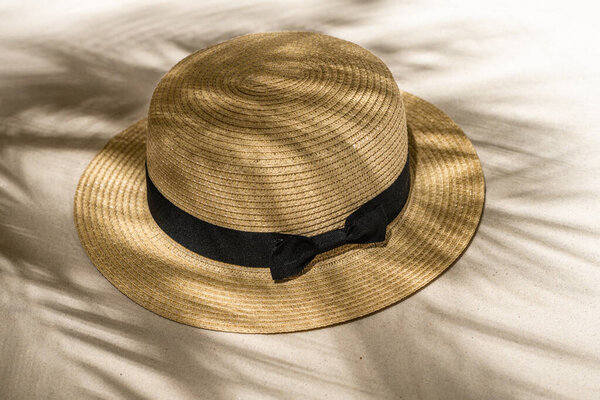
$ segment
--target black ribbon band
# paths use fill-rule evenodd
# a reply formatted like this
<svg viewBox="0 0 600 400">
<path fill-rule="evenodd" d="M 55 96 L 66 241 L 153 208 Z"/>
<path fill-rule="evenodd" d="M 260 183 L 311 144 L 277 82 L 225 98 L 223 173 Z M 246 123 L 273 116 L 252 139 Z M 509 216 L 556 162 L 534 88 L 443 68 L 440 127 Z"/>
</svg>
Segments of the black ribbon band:
<svg viewBox="0 0 600 400">
<path fill-rule="evenodd" d="M 163 196 L 155 186 L 146 171 L 147 197 L 149 209 L 153 218 L 160 228 L 174 240 L 188 249 L 210 259 L 247 267 L 269 267 L 274 280 L 280 280 L 300 274 L 316 255 L 348 243 L 373 243 L 385 240 L 386 226 L 399 214 L 407 200 L 410 186 L 409 159 L 397 179 L 386 189 L 378 195 L 364 204 L 347 217 L 344 228 L 326 232 L 312 237 L 271 232 L 252 232 L 235 230 L 212 224 L 197 218 L 180 209 Z"/>
</svg>

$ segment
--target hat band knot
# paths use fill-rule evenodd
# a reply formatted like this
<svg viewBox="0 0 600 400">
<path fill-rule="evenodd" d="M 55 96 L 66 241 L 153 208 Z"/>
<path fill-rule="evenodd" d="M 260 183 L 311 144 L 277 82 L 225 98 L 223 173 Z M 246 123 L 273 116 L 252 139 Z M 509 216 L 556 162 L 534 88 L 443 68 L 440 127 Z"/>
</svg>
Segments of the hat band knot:
<svg viewBox="0 0 600 400">
<path fill-rule="evenodd" d="M 150 212 L 154 220 L 161 229 L 174 240 L 191 251 L 214 260 L 247 267 L 269 267 L 273 280 L 283 280 L 300 274 L 317 255 L 346 244 L 359 243 L 372 243 L 385 241 L 387 224 L 395 219 L 406 203 L 410 188 L 409 158 L 397 179 L 389 187 L 361 206 L 346 218 L 344 227 L 316 235 L 312 237 L 274 232 L 253 232 L 236 230 L 212 224 L 196 217 L 179 208 L 162 195 L 152 181 L 146 168 L 147 201 Z"/>
<path fill-rule="evenodd" d="M 273 280 L 285 279 L 301 273 L 308 264 L 319 254 L 345 244 L 358 243 L 372 243 L 384 241 L 388 222 L 386 214 L 382 204 L 378 204 L 377 206 L 369 209 L 360 208 L 346 219 L 344 228 L 327 232 L 311 237 L 296 235 L 291 235 L 281 239 L 275 239 L 269 265 Z"/>
</svg>

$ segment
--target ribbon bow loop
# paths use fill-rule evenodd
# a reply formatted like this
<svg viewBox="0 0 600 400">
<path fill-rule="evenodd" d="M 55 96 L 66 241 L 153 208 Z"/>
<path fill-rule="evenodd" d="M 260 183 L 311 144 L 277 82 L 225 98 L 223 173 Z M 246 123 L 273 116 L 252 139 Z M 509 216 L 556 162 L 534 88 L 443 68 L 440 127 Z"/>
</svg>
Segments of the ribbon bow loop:
<svg viewBox="0 0 600 400">
<path fill-rule="evenodd" d="M 355 213 L 352 214 L 347 218 L 345 228 L 347 239 L 346 243 L 371 243 L 385 241 L 386 229 L 388 222 L 386 214 L 382 205 L 381 204 L 376 207 L 369 209 L 365 212 L 360 209 Z"/>
<path fill-rule="evenodd" d="M 309 237 L 298 235 L 288 235 L 274 240 L 270 260 L 270 270 L 273 280 L 282 280 L 300 274 L 309 263 L 319 254 L 348 243 L 372 243 L 384 241 L 388 220 L 383 206 L 380 204 L 374 207 L 363 207 L 351 214 L 346 220 L 344 228 Z"/>
</svg>

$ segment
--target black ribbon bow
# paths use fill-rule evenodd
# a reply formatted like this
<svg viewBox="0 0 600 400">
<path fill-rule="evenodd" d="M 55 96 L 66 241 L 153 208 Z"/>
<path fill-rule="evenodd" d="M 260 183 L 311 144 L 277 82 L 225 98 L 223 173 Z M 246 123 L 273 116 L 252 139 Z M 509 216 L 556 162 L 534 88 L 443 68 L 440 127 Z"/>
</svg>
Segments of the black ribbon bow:
<svg viewBox="0 0 600 400">
<path fill-rule="evenodd" d="M 300 274 L 309 263 L 319 254 L 340 246 L 344 244 L 355 243 L 371 243 L 380 242 L 385 240 L 388 219 L 382 204 L 372 207 L 362 207 L 347 217 L 344 228 L 326 232 L 312 237 L 297 235 L 287 235 L 282 238 L 274 239 L 269 261 L 270 272 L 274 280 L 282 280 Z"/>
</svg>

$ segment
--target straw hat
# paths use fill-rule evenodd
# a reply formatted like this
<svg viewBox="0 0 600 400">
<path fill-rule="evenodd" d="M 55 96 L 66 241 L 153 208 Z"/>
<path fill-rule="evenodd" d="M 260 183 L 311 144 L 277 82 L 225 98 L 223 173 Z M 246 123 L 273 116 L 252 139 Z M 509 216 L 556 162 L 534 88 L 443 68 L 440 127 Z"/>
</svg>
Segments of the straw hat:
<svg viewBox="0 0 600 400">
<path fill-rule="evenodd" d="M 310 329 L 347 321 L 384 308 L 417 291 L 449 267 L 466 248 L 479 223 L 484 201 L 484 181 L 479 159 L 470 141 L 448 116 L 424 100 L 399 90 L 391 73 L 380 59 L 356 44 L 321 34 L 302 31 L 244 35 L 196 52 L 183 59 L 164 76 L 153 93 L 147 117 L 112 138 L 83 172 L 75 197 L 75 219 L 80 239 L 93 264 L 115 287 L 138 304 L 162 316 L 189 325 L 223 331 L 272 333 Z"/>
</svg>

